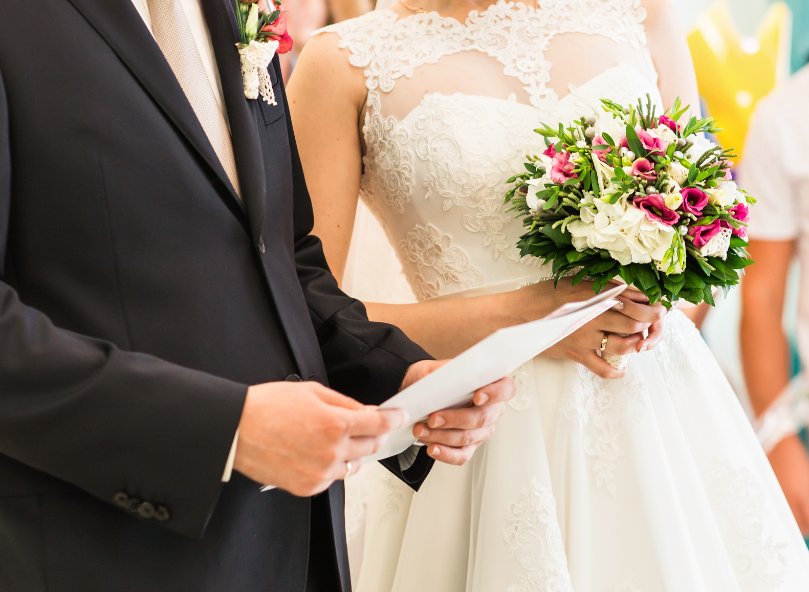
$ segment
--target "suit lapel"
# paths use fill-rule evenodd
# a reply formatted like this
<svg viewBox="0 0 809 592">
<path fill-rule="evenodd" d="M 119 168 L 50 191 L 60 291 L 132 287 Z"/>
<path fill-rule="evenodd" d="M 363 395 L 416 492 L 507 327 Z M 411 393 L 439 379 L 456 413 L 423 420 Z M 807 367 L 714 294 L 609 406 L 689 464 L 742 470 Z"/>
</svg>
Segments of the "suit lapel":
<svg viewBox="0 0 809 592">
<path fill-rule="evenodd" d="M 162 52 L 140 17 L 131 0 L 104 0 L 103 6 L 96 0 L 69 0 L 74 6 L 105 40 L 129 69 L 216 176 L 228 194 L 228 199 L 237 204 L 240 209 L 244 207 L 235 192 L 222 166 Z"/>
<path fill-rule="evenodd" d="M 256 100 L 248 100 L 244 97 L 240 60 L 237 50 L 238 32 L 233 4 L 234 0 L 200 0 L 209 29 L 218 67 L 225 102 L 227 109 L 242 196 L 247 206 L 253 236 L 257 239 L 261 236 L 262 226 L 265 216 L 266 170 L 261 140 L 259 134 L 260 108 Z"/>
</svg>

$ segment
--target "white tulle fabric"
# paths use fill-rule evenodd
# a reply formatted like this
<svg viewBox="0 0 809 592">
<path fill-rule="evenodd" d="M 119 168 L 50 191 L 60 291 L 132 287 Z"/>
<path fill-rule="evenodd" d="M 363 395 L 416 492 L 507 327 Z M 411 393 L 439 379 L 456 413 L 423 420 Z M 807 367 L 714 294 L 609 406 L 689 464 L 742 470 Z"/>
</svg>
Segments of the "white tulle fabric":
<svg viewBox="0 0 809 592">
<path fill-rule="evenodd" d="M 676 311 L 667 318 L 666 338 L 656 350 L 636 356 L 624 380 L 602 381 L 577 364 L 537 359 L 516 372 L 518 393 L 492 439 L 465 468 L 438 465 L 416 496 L 380 468 L 368 467 L 348 483 L 348 522 L 354 576 L 358 592 L 574 592 L 805 592 L 809 581 L 809 556 L 759 444 L 731 389 L 694 326 Z M 362 200 L 382 227 L 360 212 L 346 280 L 346 290 L 363 299 L 396 302 L 496 292 L 548 277 L 547 270 L 519 258 L 514 245 L 522 228 L 502 206 L 506 178 L 520 167 L 525 153 L 538 147 L 540 140 L 531 130 L 541 122 L 565 121 L 597 110 L 601 96 L 626 103 L 649 93 L 660 103 L 653 64 L 645 47 L 644 14 L 638 0 L 542 0 L 536 8 L 501 0 L 463 23 L 431 13 L 402 17 L 385 9 L 325 29 L 338 35 L 351 63 L 365 72 L 368 95 L 362 130 L 365 146 Z M 386 240 L 396 256 L 384 255 Z"/>
</svg>

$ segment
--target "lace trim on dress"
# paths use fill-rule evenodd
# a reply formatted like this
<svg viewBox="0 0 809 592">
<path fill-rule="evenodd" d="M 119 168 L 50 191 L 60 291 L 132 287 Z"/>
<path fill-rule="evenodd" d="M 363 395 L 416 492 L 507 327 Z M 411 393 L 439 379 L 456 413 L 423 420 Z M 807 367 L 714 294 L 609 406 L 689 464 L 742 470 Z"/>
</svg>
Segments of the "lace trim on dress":
<svg viewBox="0 0 809 592">
<path fill-rule="evenodd" d="M 412 77 L 416 68 L 429 64 L 435 64 L 444 56 L 470 50 L 481 51 L 501 62 L 507 75 L 517 78 L 523 83 L 533 105 L 539 108 L 558 99 L 555 92 L 547 86 L 550 76 L 551 64 L 542 57 L 551 40 L 558 34 L 579 33 L 603 36 L 644 51 L 646 39 L 643 25 L 646 15 L 640 0 L 578 0 L 541 0 L 537 9 L 518 2 L 500 0 L 484 10 L 471 12 L 464 23 L 434 12 L 401 17 L 391 10 L 381 10 L 327 27 L 318 32 L 334 32 L 340 37 L 339 46 L 350 51 L 349 63 L 364 70 L 367 89 L 387 93 L 392 91 L 398 78 Z"/>
<path fill-rule="evenodd" d="M 503 531 L 503 535 L 510 554 L 526 573 L 517 576 L 517 582 L 507 588 L 507 592 L 574 592 L 566 562 L 563 540 L 559 526 L 555 500 L 551 491 L 539 483 L 538 479 L 533 478 L 527 486 L 523 488 L 517 501 L 510 506 Z"/>
<path fill-rule="evenodd" d="M 441 294 L 446 285 L 457 285 L 460 289 L 465 290 L 480 286 L 483 282 L 483 274 L 469 262 L 469 258 L 463 250 L 452 244 L 451 237 L 431 224 L 415 226 L 400 243 L 399 247 L 405 264 L 414 267 L 414 273 L 409 274 L 415 281 L 414 290 L 419 298 L 424 300 L 434 298 Z"/>
</svg>

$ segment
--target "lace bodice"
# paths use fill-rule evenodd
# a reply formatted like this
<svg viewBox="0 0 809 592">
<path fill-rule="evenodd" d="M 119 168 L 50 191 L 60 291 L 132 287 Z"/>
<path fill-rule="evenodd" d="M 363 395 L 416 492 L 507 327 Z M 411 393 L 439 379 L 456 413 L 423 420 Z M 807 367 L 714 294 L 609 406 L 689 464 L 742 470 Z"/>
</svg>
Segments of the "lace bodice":
<svg viewBox="0 0 809 592">
<path fill-rule="evenodd" d="M 368 93 L 361 131 L 365 148 L 360 196 L 379 219 L 399 257 L 408 280 L 419 300 L 455 293 L 517 285 L 548 276 L 532 261 L 520 259 L 515 244 L 521 232 L 520 224 L 502 205 L 508 177 L 521 169 L 524 155 L 540 147 L 542 139 L 532 131 L 543 121 L 552 124 L 597 111 L 602 96 L 626 103 L 650 93 L 657 98 L 656 77 L 646 46 L 643 22 L 645 14 L 638 0 L 540 0 L 538 7 L 500 0 L 482 12 L 472 12 L 464 23 L 432 13 L 402 17 L 391 10 L 382 10 L 326 28 L 320 33 L 336 33 L 352 65 L 363 69 Z"/>
</svg>

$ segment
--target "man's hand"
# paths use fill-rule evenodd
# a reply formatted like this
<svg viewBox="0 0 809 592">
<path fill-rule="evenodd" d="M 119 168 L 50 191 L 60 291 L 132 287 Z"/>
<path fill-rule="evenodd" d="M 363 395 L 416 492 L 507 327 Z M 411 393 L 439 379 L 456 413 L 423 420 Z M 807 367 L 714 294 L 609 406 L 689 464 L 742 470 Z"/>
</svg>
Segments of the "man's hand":
<svg viewBox="0 0 809 592">
<path fill-rule="evenodd" d="M 344 478 L 358 469 L 362 458 L 378 451 L 385 441 L 387 434 L 403 426 L 407 419 L 406 414 L 398 410 L 381 410 L 374 407 L 367 407 L 318 383 L 273 382 L 251 387 L 248 391 L 239 427 L 239 434 L 234 469 L 259 483 L 271 484 L 300 496 L 312 496 L 325 490 L 335 481 Z"/>
<path fill-rule="evenodd" d="M 809 536 L 809 457 L 798 435 L 792 435 L 781 441 L 769 454 L 770 462 L 781 486 L 797 522 L 804 536 Z"/>
<path fill-rule="evenodd" d="M 461 409 L 443 410 L 431 415 L 426 422 L 415 424 L 412 434 L 428 447 L 427 452 L 434 459 L 453 465 L 462 465 L 469 461 L 478 447 L 491 437 L 494 432 L 496 422 L 505 410 L 505 403 L 515 395 L 515 387 L 511 378 L 504 378 L 475 392 L 472 405 Z M 446 363 L 446 361 L 422 361 L 413 365 L 408 372 L 403 383 L 404 388 L 417 381 Z"/>
</svg>

